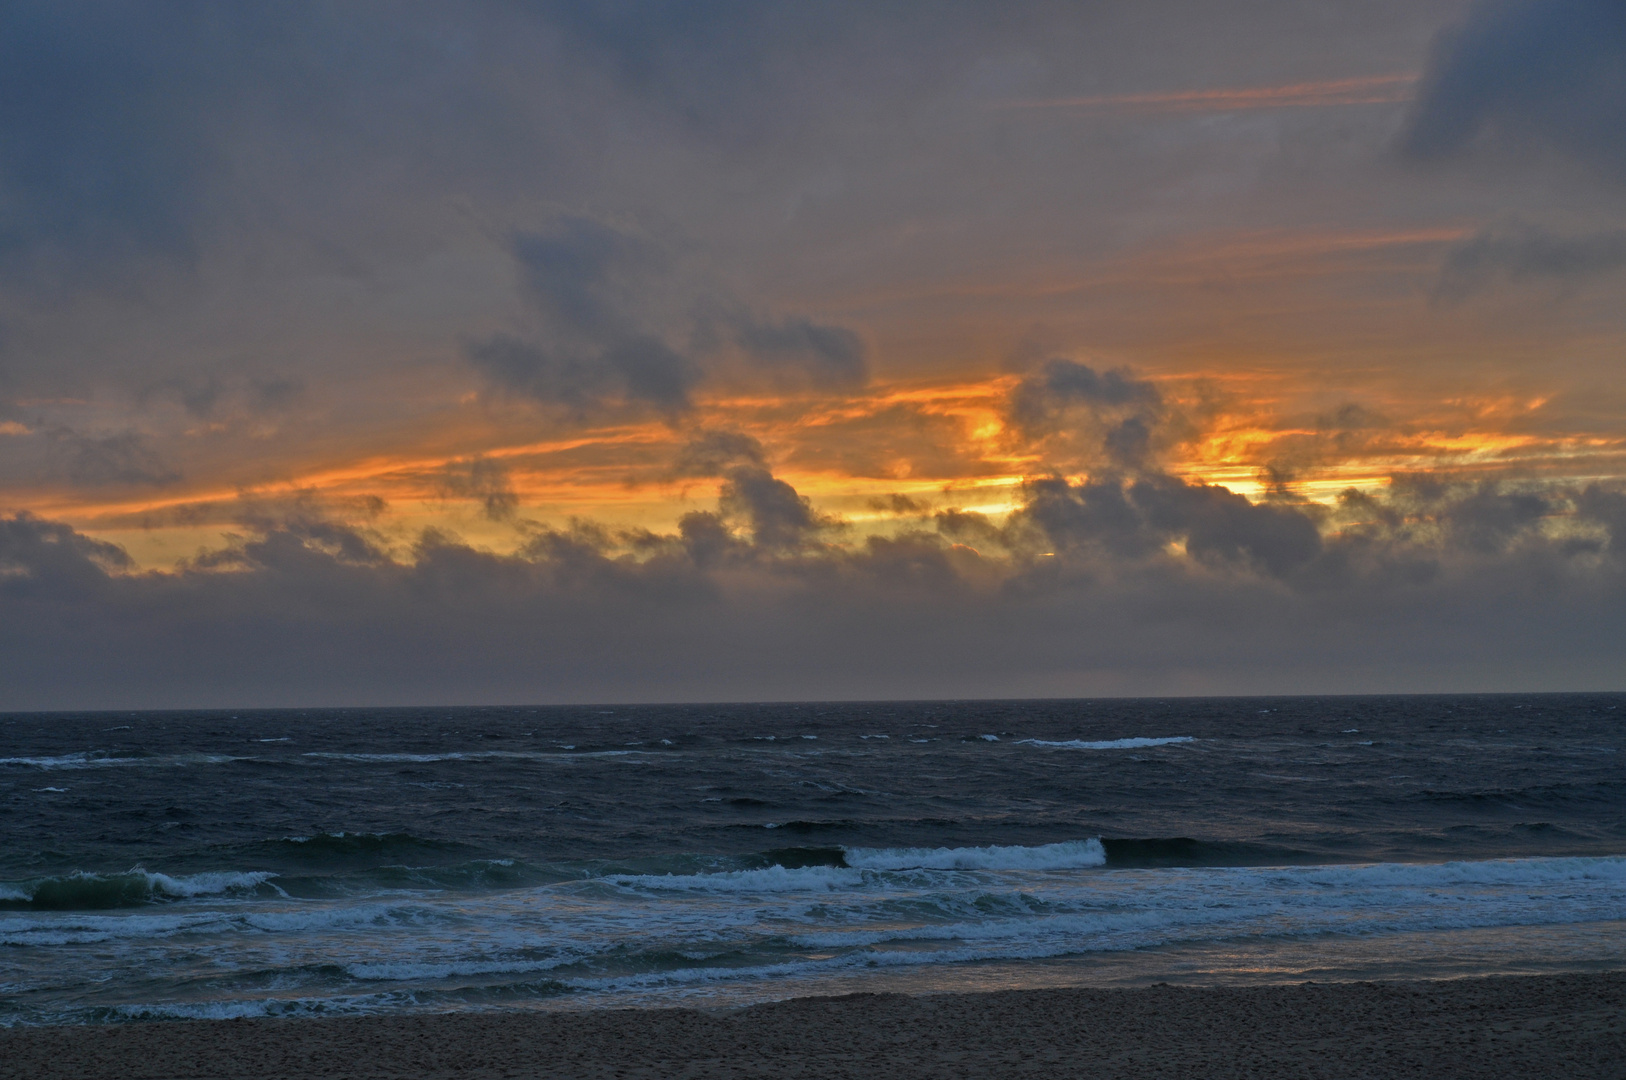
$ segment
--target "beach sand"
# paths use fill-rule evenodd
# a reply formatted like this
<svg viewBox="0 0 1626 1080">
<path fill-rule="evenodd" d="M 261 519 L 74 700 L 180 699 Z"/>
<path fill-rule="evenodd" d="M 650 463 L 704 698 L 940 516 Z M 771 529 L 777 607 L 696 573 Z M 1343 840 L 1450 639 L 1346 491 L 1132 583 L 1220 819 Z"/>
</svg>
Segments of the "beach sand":
<svg viewBox="0 0 1626 1080">
<path fill-rule="evenodd" d="M 1481 1077 L 1626 1078 L 1626 972 L 1405 983 L 1308 984 L 1235 988 L 1052 989 L 919 996 L 873 995 L 798 999 L 733 1010 L 504 1011 L 400 1016 L 200 1021 L 0 1030 L 0 1076 L 47 1080 L 330 1077 L 766 1078 L 1139 1077 Z"/>
</svg>

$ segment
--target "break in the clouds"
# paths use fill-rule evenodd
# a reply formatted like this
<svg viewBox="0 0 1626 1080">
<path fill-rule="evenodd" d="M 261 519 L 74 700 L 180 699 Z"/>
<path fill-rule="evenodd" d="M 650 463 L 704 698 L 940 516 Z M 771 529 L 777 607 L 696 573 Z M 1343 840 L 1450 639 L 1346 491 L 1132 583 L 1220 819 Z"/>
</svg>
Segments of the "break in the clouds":
<svg viewBox="0 0 1626 1080">
<path fill-rule="evenodd" d="M 0 705 L 1071 693 L 1616 685 L 1620 644 L 1626 253 L 1626 16 L 1603 0 L 982 4 L 465 0 L 446 3 L 23 3 L 0 8 Z"/>
</svg>

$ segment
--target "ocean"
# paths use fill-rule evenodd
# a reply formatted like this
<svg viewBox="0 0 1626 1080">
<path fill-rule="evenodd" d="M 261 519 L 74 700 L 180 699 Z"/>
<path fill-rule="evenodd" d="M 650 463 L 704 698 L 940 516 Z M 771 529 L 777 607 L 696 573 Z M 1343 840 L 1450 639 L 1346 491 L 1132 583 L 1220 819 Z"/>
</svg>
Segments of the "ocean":
<svg viewBox="0 0 1626 1080">
<path fill-rule="evenodd" d="M 1547 695 L 156 712 L 0 715 L 0 1024 L 519 1008 L 741 1004 L 773 998 L 870 990 L 925 992 L 1044 986 L 1413 978 L 1626 967 L 1626 695 Z"/>
</svg>

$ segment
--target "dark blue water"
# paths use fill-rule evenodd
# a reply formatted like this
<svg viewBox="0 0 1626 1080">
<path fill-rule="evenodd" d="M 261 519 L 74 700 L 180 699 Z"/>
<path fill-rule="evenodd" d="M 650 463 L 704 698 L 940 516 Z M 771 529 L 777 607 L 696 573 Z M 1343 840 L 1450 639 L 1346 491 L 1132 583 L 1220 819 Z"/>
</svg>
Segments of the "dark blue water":
<svg viewBox="0 0 1626 1080">
<path fill-rule="evenodd" d="M 1626 951 L 1626 776 L 1621 767 L 1623 695 L 287 711 L 0 716 L 0 1022 L 742 999 L 857 988 L 948 989 L 1068 982 L 1338 978 L 1620 965 Z"/>
</svg>

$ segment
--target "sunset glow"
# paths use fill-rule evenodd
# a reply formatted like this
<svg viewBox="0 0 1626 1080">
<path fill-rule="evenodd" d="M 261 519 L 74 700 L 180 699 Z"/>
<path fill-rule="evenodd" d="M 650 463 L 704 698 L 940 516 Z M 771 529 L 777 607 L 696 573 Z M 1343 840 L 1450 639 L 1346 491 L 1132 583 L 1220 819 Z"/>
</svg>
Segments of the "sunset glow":
<svg viewBox="0 0 1626 1080">
<path fill-rule="evenodd" d="M 1555 627 L 1616 587 L 1626 486 L 1626 225 L 1616 95 L 1588 86 L 1614 39 L 1585 13 L 1441 3 L 1240 13 L 1229 5 L 952 7 L 927 20 L 899 8 L 618 9 L 587 3 L 453 6 L 394 18 L 373 9 L 199 23 L 182 14 L 30 22 L 13 37 L 124 81 L 104 93 L 41 61 L 25 98 L 61 106 L 17 116 L 0 172 L 0 576 L 40 606 L 17 625 L 171 627 L 189 657 L 237 633 L 270 635 L 244 678 L 264 679 L 307 641 L 344 641 L 323 655 L 412 656 L 479 699 L 482 659 L 543 695 L 694 694 L 712 676 L 749 694 L 808 694 L 851 641 L 948 638 L 840 692 L 917 694 L 992 660 L 985 638 L 998 625 L 1010 650 L 996 681 L 1011 693 L 1085 692 L 1091 686 L 1384 686 L 1418 620 L 1481 603 L 1526 612 L 1541 581 Z M 1554 662 L 1490 660 L 1510 637 L 1412 672 L 1425 689 L 1459 668 L 1542 685 Z M 759 682 L 722 646 L 677 660 L 657 638 L 784 643 L 786 669 Z M 1523 21 L 1548 28 L 1576 82 L 1550 86 Z M 1230 655 L 1233 625 L 1272 671 L 1268 677 Z M 1132 643 L 1180 641 L 1184 659 L 1148 659 Z"/>
</svg>

